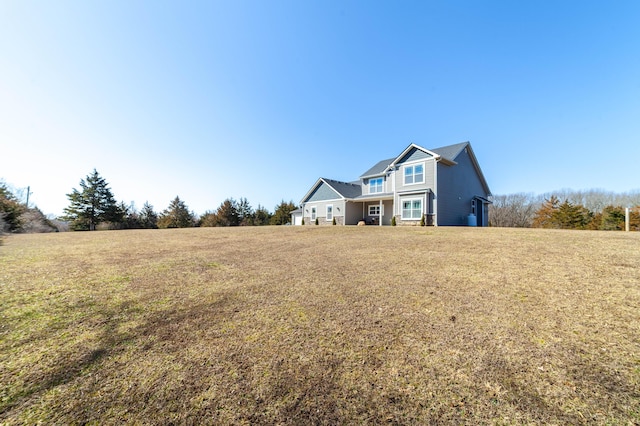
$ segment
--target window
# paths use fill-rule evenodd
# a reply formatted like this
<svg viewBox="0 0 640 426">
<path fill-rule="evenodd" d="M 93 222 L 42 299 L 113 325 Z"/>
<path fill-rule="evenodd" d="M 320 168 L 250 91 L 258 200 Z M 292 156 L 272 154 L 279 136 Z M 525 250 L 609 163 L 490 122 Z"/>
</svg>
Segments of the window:
<svg viewBox="0 0 640 426">
<path fill-rule="evenodd" d="M 379 193 L 383 192 L 383 178 L 377 178 L 375 179 L 370 179 L 369 182 L 369 193 Z"/>
<path fill-rule="evenodd" d="M 331 221 L 333 220 L 333 206 L 331 205 L 327 205 L 326 208 L 326 220 Z"/>
<path fill-rule="evenodd" d="M 380 216 L 381 211 L 380 209 L 380 205 L 378 204 L 374 204 L 376 205 L 369 205 L 368 208 L 368 215 L 371 216 Z M 382 213 L 384 216 L 384 206 L 382 206 Z"/>
<path fill-rule="evenodd" d="M 317 216 L 317 211 L 315 206 L 313 207 L 311 207 L 311 220 L 314 221 L 316 220 Z"/>
<path fill-rule="evenodd" d="M 404 184 L 407 185 L 420 183 L 424 182 L 424 164 L 417 164 L 412 166 L 405 166 L 404 171 Z"/>
<path fill-rule="evenodd" d="M 420 219 L 422 216 L 422 199 L 412 199 L 408 200 L 402 200 L 402 219 L 410 220 L 415 219 Z"/>
</svg>

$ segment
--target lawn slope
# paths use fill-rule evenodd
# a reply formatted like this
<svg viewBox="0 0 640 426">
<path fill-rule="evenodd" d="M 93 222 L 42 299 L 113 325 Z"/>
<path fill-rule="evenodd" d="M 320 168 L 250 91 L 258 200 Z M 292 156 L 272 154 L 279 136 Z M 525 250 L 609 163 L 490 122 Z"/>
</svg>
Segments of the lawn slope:
<svg viewBox="0 0 640 426">
<path fill-rule="evenodd" d="M 0 248 L 0 423 L 297 424 L 548 424 L 640 424 L 640 233 L 451 228 L 331 227 L 269 227 L 258 228 L 121 231 L 10 236 Z"/>
</svg>

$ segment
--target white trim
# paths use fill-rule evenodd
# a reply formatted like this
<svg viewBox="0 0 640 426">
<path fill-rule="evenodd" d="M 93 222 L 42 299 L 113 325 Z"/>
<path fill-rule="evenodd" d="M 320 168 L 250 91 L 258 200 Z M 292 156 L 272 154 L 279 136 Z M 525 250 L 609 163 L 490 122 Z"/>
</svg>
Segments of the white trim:
<svg viewBox="0 0 640 426">
<path fill-rule="evenodd" d="M 378 203 L 379 204 L 368 204 L 367 207 L 368 216 L 384 216 L 384 205 L 383 203 L 381 208 L 380 206 L 382 205 Z M 372 207 L 376 208 L 381 212 L 379 213 L 371 213 L 371 209 Z"/>
<path fill-rule="evenodd" d="M 434 160 L 433 183 L 433 190 L 432 188 L 433 195 L 432 202 L 433 226 L 437 226 L 437 212 L 438 210 L 437 205 L 438 195 L 437 197 L 438 185 L 437 175 L 438 171 L 438 162 Z"/>
<path fill-rule="evenodd" d="M 384 177 L 378 177 L 374 178 L 370 178 L 367 185 L 368 187 L 368 194 L 379 194 L 384 193 L 384 189 L 385 179 Z M 379 180 L 382 182 L 379 186 L 380 190 L 375 192 L 372 191 L 372 187 L 371 182 L 375 180 L 375 181 Z M 378 187 L 378 185 L 375 186 Z"/>
<path fill-rule="evenodd" d="M 321 202 L 337 200 L 342 200 L 347 199 L 343 196 L 334 188 L 327 182 L 326 182 L 324 178 L 319 178 L 316 182 L 311 188 L 305 195 L 302 199 L 301 203 L 309 202 L 309 200 L 307 200 L 311 195 L 315 189 L 319 186 L 319 184 L 323 183 L 326 185 L 334 192 L 338 195 L 338 198 L 336 198 L 328 200 L 315 200 L 312 202 Z"/>
<path fill-rule="evenodd" d="M 421 184 L 425 184 L 425 165 L 426 165 L 424 161 L 418 162 L 407 165 L 403 164 L 402 171 L 402 178 L 403 186 L 408 186 Z M 415 181 L 415 168 L 418 164 L 422 166 L 422 180 L 418 182 Z M 406 182 L 406 169 L 411 168 L 412 170 L 411 176 L 413 177 L 414 181 L 415 182 L 409 183 Z"/>
<path fill-rule="evenodd" d="M 395 166 L 397 162 L 405 156 L 412 148 L 416 148 L 432 156 L 436 161 L 440 159 L 442 157 L 434 152 L 433 152 L 420 146 L 415 144 L 416 143 L 411 143 L 400 155 L 396 157 L 396 158 L 388 167 Z"/>
<path fill-rule="evenodd" d="M 334 217 L 333 208 L 333 204 L 328 204 L 327 206 L 326 204 L 325 215 L 325 219 L 328 221 L 332 221 Z M 331 217 L 329 217 L 329 209 L 331 209 Z"/>
<path fill-rule="evenodd" d="M 425 202 L 425 197 L 421 197 L 415 198 L 417 197 L 410 198 L 406 197 L 400 199 L 400 212 L 402 220 L 420 220 L 424 214 Z M 421 213 L 420 217 L 416 218 L 412 217 L 404 217 L 404 208 L 403 204 L 406 202 L 411 202 L 411 211 L 413 212 L 413 201 L 420 201 L 421 205 L 420 207 Z"/>
</svg>

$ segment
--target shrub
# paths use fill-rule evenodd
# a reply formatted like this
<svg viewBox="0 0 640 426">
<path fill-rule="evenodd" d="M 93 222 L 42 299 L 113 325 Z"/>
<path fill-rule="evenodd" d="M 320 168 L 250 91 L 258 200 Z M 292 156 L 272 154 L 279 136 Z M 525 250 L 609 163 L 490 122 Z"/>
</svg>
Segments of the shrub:
<svg viewBox="0 0 640 426">
<path fill-rule="evenodd" d="M 319 225 L 319 222 L 317 217 L 315 220 L 315 225 Z"/>
<path fill-rule="evenodd" d="M 333 218 L 332 223 L 332 225 L 336 225 L 336 220 L 337 219 Z"/>
<path fill-rule="evenodd" d="M 305 221 L 303 216 L 301 224 L 304 226 L 305 225 Z"/>
<path fill-rule="evenodd" d="M 394 216 L 392 216 L 391 222 L 391 226 L 396 226 L 396 217 Z"/>
<path fill-rule="evenodd" d="M 421 217 L 420 222 L 420 226 L 425 226 L 425 217 L 424 213 Z"/>
</svg>

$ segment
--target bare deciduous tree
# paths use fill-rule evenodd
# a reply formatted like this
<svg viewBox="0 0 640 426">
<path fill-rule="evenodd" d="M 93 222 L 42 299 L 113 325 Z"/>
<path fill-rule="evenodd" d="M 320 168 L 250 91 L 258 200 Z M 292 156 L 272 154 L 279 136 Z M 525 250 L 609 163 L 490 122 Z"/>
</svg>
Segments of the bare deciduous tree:
<svg viewBox="0 0 640 426">
<path fill-rule="evenodd" d="M 500 195 L 492 197 L 493 204 L 490 205 L 490 225 L 498 227 L 530 227 L 532 223 L 535 213 L 541 204 L 538 197 L 533 194 L 517 193 L 518 194 Z"/>
</svg>

